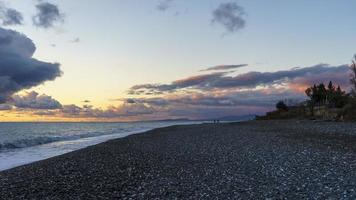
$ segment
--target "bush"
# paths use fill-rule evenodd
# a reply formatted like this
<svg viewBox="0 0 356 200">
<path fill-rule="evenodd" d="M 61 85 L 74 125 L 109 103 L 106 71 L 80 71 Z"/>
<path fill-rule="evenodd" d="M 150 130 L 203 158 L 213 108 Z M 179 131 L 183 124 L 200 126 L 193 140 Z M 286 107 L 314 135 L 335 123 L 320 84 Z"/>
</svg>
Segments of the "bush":
<svg viewBox="0 0 356 200">
<path fill-rule="evenodd" d="M 341 116 L 344 118 L 342 119 L 349 120 L 356 120 L 356 99 L 354 98 L 350 98 L 348 103 L 342 108 L 342 111 Z"/>
<path fill-rule="evenodd" d="M 279 101 L 276 105 L 277 110 L 283 111 L 287 111 L 288 110 L 288 106 L 282 101 Z"/>
</svg>

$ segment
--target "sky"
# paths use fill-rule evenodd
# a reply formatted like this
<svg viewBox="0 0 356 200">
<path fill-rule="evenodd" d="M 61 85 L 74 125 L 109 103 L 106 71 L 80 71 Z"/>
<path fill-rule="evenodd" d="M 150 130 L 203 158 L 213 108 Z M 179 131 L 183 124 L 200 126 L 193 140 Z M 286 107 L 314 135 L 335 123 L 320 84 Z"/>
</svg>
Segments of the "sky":
<svg viewBox="0 0 356 200">
<path fill-rule="evenodd" d="M 273 109 L 277 101 L 287 99 L 294 103 L 305 99 L 304 90 L 312 84 L 332 81 L 347 90 L 349 86 L 348 77 L 349 72 L 348 65 L 356 51 L 354 44 L 356 39 L 355 13 L 356 1 L 350 0 L 301 0 L 297 1 L 275 0 L 266 1 L 250 0 L 195 0 L 57 0 L 0 0 L 0 121 L 127 121 L 184 118 L 199 119 L 237 115 L 262 114 Z"/>
</svg>

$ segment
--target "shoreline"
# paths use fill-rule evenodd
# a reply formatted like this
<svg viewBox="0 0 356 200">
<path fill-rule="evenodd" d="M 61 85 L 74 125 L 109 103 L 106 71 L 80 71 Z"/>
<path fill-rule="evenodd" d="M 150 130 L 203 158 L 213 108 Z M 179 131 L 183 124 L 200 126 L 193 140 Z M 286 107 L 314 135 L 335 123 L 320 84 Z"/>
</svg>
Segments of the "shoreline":
<svg viewBox="0 0 356 200">
<path fill-rule="evenodd" d="M 47 135 L 44 140 L 42 137 L 33 139 L 29 143 L 33 145 L 17 148 L 1 149 L 0 145 L 0 160 L 3 162 L 0 162 L 0 172 L 5 170 L 24 165 L 43 160 L 47 159 L 91 146 L 111 140 L 120 138 L 128 136 L 134 134 L 138 134 L 146 132 L 157 128 L 169 126 L 179 124 L 187 124 L 187 122 L 174 122 L 169 124 L 161 124 L 157 123 L 152 127 L 143 127 L 139 129 L 135 128 L 134 130 L 119 131 L 114 133 L 104 134 L 98 134 L 88 133 L 86 138 L 85 135 L 86 134 L 76 135 L 53 136 L 52 139 Z M 147 122 L 148 125 L 153 123 Z M 14 146 L 19 145 L 15 143 Z M 137 123 L 140 125 L 143 123 Z M 20 142 L 24 142 L 21 139 Z M 35 144 L 37 141 L 38 145 Z M 7 144 L 5 142 L 5 147 Z M 193 122 L 190 124 L 194 124 Z M 12 145 L 11 143 L 8 144 Z"/>
<path fill-rule="evenodd" d="M 349 198 L 356 197 L 356 176 L 353 172 L 356 168 L 356 131 L 356 123 L 296 121 L 254 121 L 220 124 L 176 125 L 152 130 L 127 136 L 127 137 L 111 140 L 62 155 L 0 172 L 0 192 L 4 198 L 39 198 L 50 197 L 54 199 L 89 198 L 169 198 L 210 198 L 214 197 L 227 198 L 285 198 Z"/>
<path fill-rule="evenodd" d="M 11 155 L 12 165 L 8 164 L 4 165 L 0 164 L 0 173 L 3 171 L 8 170 L 25 165 L 53 158 L 54 157 L 64 155 L 71 152 L 80 150 L 88 147 L 93 146 L 112 140 L 118 139 L 132 135 L 137 134 L 143 133 L 154 129 L 148 129 L 146 130 L 134 131 L 122 133 L 111 134 L 77 139 L 69 140 L 61 140 L 44 144 L 22 148 L 15 149 L 15 151 L 1 152 L 0 159 L 5 159 L 2 157 L 9 158 Z M 71 150 L 63 151 L 58 151 L 58 149 L 52 148 L 50 146 L 55 146 L 59 143 L 69 143 L 69 146 L 72 146 Z M 30 159 L 25 160 L 17 160 L 13 161 L 13 156 L 22 158 L 26 157 L 26 158 L 30 157 Z M 43 151 L 43 148 L 47 148 L 47 151 Z M 79 142 L 80 146 L 77 146 Z M 35 156 L 32 155 L 35 154 Z"/>
</svg>

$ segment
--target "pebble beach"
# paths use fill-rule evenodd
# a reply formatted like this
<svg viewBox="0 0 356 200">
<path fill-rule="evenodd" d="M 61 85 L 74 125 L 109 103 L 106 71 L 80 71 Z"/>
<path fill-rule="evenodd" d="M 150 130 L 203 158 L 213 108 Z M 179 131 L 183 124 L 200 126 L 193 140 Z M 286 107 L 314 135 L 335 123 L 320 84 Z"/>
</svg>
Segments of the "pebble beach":
<svg viewBox="0 0 356 200">
<path fill-rule="evenodd" d="M 156 129 L 147 132 L 109 141 L 59 156 L 0 172 L 0 199 L 356 199 L 356 123 L 340 122 L 300 121 L 293 120 L 279 121 L 253 121 L 233 123 L 186 125 L 180 125 Z"/>
</svg>

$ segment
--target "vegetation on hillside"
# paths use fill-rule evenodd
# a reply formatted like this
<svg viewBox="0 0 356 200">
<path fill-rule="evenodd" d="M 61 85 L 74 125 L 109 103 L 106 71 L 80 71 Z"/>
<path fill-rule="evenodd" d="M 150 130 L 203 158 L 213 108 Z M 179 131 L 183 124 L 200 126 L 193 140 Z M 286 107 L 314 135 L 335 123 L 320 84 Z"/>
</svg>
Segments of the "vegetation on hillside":
<svg viewBox="0 0 356 200">
<path fill-rule="evenodd" d="M 258 116 L 257 119 L 280 119 L 303 118 L 316 119 L 339 120 L 356 120 L 356 55 L 355 55 L 350 66 L 351 74 L 350 80 L 351 86 L 351 90 L 348 94 L 346 91 L 342 90 L 340 86 L 335 86 L 331 80 L 326 87 L 323 82 L 317 85 L 315 84 L 305 90 L 305 93 L 308 98 L 308 100 L 297 105 L 289 106 L 283 101 L 279 101 L 276 105 L 276 110 L 268 113 L 264 116 Z"/>
</svg>

